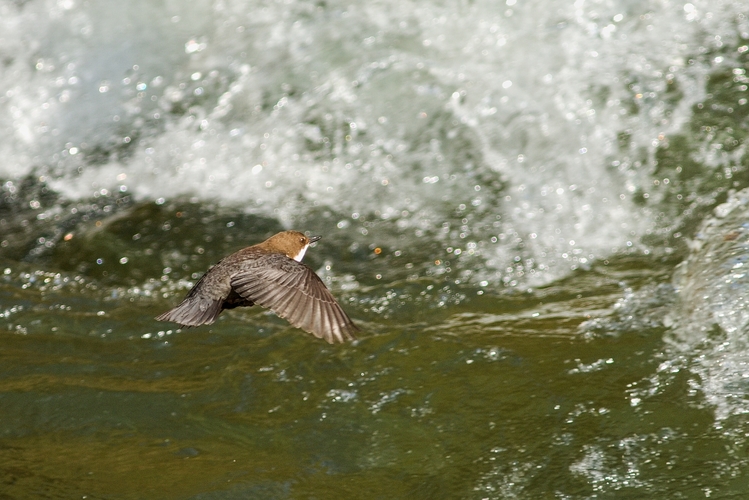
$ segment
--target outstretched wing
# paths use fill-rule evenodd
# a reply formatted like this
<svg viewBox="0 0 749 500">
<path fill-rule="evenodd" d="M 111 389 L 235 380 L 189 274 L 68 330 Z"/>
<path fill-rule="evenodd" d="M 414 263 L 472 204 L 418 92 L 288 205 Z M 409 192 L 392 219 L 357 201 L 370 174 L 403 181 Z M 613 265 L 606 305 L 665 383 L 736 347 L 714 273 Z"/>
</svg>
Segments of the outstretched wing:
<svg viewBox="0 0 749 500">
<path fill-rule="evenodd" d="M 293 325 L 330 343 L 353 339 L 358 328 L 339 305 L 319 277 L 308 266 L 280 254 L 270 254 L 256 260 L 251 267 L 234 275 L 231 280 L 231 287 L 236 293 L 245 299 L 270 309 Z"/>
<path fill-rule="evenodd" d="M 223 308 L 222 306 L 225 298 L 221 292 L 216 286 L 209 283 L 208 273 L 206 273 L 193 287 L 182 302 L 174 308 L 154 318 L 159 321 L 168 321 L 176 323 L 186 327 L 192 327 L 207 324 L 212 324 L 221 312 Z"/>
</svg>

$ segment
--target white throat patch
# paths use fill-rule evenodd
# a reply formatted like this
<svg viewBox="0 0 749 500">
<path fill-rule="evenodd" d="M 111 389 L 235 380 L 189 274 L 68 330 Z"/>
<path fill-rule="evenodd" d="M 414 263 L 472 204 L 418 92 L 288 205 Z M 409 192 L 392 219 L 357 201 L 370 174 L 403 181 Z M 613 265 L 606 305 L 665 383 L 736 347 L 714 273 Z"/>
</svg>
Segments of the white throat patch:
<svg viewBox="0 0 749 500">
<path fill-rule="evenodd" d="M 297 255 L 292 258 L 298 262 L 301 262 L 304 256 L 306 251 L 309 246 L 309 244 L 307 244 L 301 249 Z"/>
</svg>

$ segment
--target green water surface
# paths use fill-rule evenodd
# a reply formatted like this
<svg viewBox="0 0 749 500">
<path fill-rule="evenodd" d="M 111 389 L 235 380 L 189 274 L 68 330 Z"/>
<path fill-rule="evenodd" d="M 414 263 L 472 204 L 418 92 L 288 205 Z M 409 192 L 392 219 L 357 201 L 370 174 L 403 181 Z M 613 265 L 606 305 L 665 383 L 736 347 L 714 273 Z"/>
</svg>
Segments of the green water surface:
<svg viewBox="0 0 749 500">
<path fill-rule="evenodd" d="M 669 293 L 658 299 L 658 289 L 668 288 L 674 261 L 646 256 L 628 257 L 600 264 L 550 285 L 522 293 L 485 292 L 478 286 L 445 285 L 445 276 L 399 277 L 387 255 L 320 244 L 308 252 L 307 263 L 323 273 L 328 251 L 342 256 L 332 269 L 363 275 L 358 287 L 346 289 L 344 279 L 328 283 L 363 331 L 356 342 L 332 346 L 306 335 L 259 307 L 226 312 L 214 326 L 183 330 L 151 319 L 180 300 L 196 273 L 221 252 L 246 243 L 230 238 L 201 253 L 191 253 L 197 240 L 227 232 L 186 217 L 182 232 L 147 231 L 152 210 L 174 210 L 132 206 L 114 222 L 97 225 L 95 218 L 76 226 L 74 237 L 34 259 L 15 260 L 9 244 L 0 273 L 0 499 L 45 498 L 305 498 L 522 499 L 650 498 L 659 493 L 668 498 L 741 498 L 747 490 L 748 440 L 735 422 L 728 431 L 715 424 L 713 412 L 690 385 L 690 376 L 676 372 L 666 389 L 647 394 L 663 355 L 668 330 L 658 321 L 646 321 L 656 308 L 669 309 Z M 250 241 L 254 221 L 238 219 L 237 232 Z M 644 304 L 627 304 L 627 294 L 641 297 Z M 180 262 L 162 276 L 164 261 Z M 112 263 L 94 264 L 97 251 Z M 106 252 L 130 257 L 125 265 Z"/>
</svg>

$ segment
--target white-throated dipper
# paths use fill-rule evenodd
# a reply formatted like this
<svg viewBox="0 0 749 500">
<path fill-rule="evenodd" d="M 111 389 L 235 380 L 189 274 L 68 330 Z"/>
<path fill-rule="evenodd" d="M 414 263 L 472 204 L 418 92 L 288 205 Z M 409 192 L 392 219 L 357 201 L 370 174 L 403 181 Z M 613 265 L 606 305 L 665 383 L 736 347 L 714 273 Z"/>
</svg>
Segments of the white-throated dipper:
<svg viewBox="0 0 749 500">
<path fill-rule="evenodd" d="M 210 268 L 191 289 L 183 301 L 175 308 L 157 317 L 158 321 L 170 321 L 188 327 L 213 323 L 223 310 L 237 307 L 259 305 L 270 309 L 293 325 L 330 343 L 353 339 L 358 328 L 335 300 L 320 278 L 301 261 L 309 245 L 319 240 L 320 236 L 308 237 L 297 231 L 283 231 L 260 243 L 240 250 L 226 257 Z"/>
</svg>

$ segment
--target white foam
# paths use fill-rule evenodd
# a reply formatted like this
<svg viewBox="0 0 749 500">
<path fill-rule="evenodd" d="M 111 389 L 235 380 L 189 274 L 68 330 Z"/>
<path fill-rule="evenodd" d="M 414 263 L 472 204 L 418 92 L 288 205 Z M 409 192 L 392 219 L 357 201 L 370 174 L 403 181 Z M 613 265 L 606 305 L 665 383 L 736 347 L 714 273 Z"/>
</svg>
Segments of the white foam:
<svg viewBox="0 0 749 500">
<path fill-rule="evenodd" d="M 651 213 L 632 202 L 635 191 L 648 190 L 654 147 L 689 119 L 692 105 L 703 98 L 706 69 L 687 63 L 690 56 L 721 33 L 736 33 L 730 22 L 741 5 L 694 1 L 688 12 L 660 2 L 591 4 L 517 2 L 510 6 L 487 1 L 458 6 L 390 1 L 358 5 L 329 1 L 324 8 L 304 2 L 192 2 L 188 10 L 143 0 L 111 6 L 72 1 L 0 2 L 0 56 L 8 62 L 0 76 L 0 176 L 14 178 L 37 172 L 68 197 L 85 199 L 101 189 L 125 191 L 140 199 L 196 197 L 275 217 L 290 226 L 297 216 L 324 207 L 350 219 L 340 230 L 367 232 L 354 213 L 392 222 L 392 231 L 409 239 L 436 238 L 461 251 L 461 259 L 480 254 L 485 266 L 481 279 L 529 282 L 529 274 L 554 277 L 606 255 L 640 245 L 640 238 L 654 227 Z M 683 96 L 673 102 L 664 99 L 669 73 L 677 80 Z M 630 146 L 619 150 L 618 134 L 630 133 Z"/>
<path fill-rule="evenodd" d="M 700 228 L 689 257 L 680 267 L 674 279 L 680 293 L 678 306 L 674 311 L 674 328 L 666 338 L 669 345 L 664 362 L 652 380 L 652 391 L 656 392 L 670 383 L 674 373 L 687 370 L 697 376 L 690 380 L 690 385 L 704 394 L 705 400 L 713 406 L 718 422 L 732 415 L 749 413 L 747 398 L 749 391 L 749 360 L 747 336 L 749 332 L 749 274 L 745 268 L 749 262 L 749 226 L 746 222 L 749 211 L 749 190 L 745 189 L 732 195 L 726 203 L 715 210 L 715 216 L 705 220 Z"/>
</svg>

